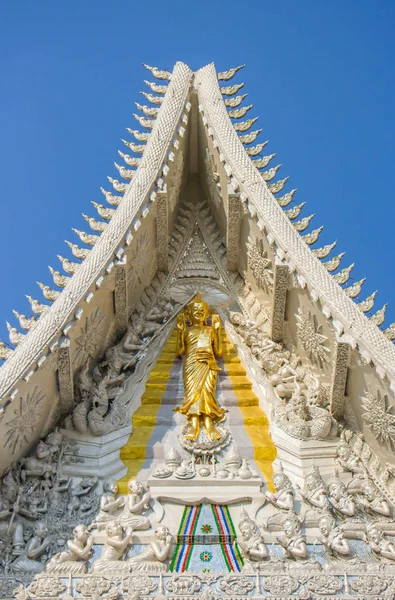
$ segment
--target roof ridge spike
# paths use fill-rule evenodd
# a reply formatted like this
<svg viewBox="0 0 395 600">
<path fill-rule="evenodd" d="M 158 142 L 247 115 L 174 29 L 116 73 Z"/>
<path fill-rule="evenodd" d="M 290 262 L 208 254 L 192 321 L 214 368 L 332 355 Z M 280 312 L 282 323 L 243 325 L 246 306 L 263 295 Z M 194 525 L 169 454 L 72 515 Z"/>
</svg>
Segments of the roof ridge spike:
<svg viewBox="0 0 395 600">
<path fill-rule="evenodd" d="M 242 69 L 247 65 L 244 64 L 230 69 L 229 70 L 217 73 L 217 79 L 220 81 L 227 81 L 231 80 L 238 71 Z"/>
<path fill-rule="evenodd" d="M 154 95 L 146 92 L 141 91 L 140 94 L 153 104 L 156 105 L 161 105 L 163 101 L 163 97 Z"/>
<path fill-rule="evenodd" d="M 331 244 L 326 245 L 323 247 L 317 249 L 313 249 L 312 252 L 316 258 L 321 259 L 326 258 L 335 247 L 337 243 L 337 240 Z"/>
<path fill-rule="evenodd" d="M 309 233 L 302 236 L 301 237 L 306 244 L 311 245 L 312 245 L 318 241 L 319 236 L 324 228 L 324 226 L 320 226 L 320 227 L 314 230 Z"/>
<path fill-rule="evenodd" d="M 253 108 L 254 104 L 252 104 L 239 108 L 233 109 L 228 111 L 228 114 L 230 118 L 238 119 L 244 117 L 247 113 L 249 111 Z"/>
<path fill-rule="evenodd" d="M 345 252 L 341 252 L 336 256 L 329 260 L 322 263 L 328 272 L 334 272 L 339 267 L 341 260 L 345 254 Z"/>
<path fill-rule="evenodd" d="M 55 285 L 56 285 L 61 288 L 64 288 L 69 280 L 69 277 L 66 276 L 61 274 L 60 271 L 57 271 L 50 266 L 48 266 L 49 269 L 54 281 Z"/>
<path fill-rule="evenodd" d="M 357 297 L 361 291 L 362 287 L 366 280 L 366 278 L 362 278 L 362 279 L 356 282 L 350 286 L 345 288 L 343 288 L 343 290 L 346 294 L 348 296 L 353 299 Z"/>
<path fill-rule="evenodd" d="M 261 172 L 261 175 L 264 180 L 264 181 L 268 182 L 272 180 L 276 175 L 278 171 L 281 167 L 282 165 L 280 164 L 275 167 L 272 168 L 267 171 Z"/>
<path fill-rule="evenodd" d="M 142 63 L 144 67 L 152 73 L 154 77 L 160 80 L 165 80 L 170 81 L 171 77 L 171 72 L 164 70 L 158 69 L 157 67 L 153 67 L 147 64 L 143 63 Z"/>
<path fill-rule="evenodd" d="M 115 209 L 107 208 L 105 206 L 94 201 L 91 201 L 92 204 L 97 211 L 100 217 L 108 221 L 110 220 L 116 211 Z"/>
<path fill-rule="evenodd" d="M 166 93 L 168 86 L 167 84 L 163 85 L 160 85 L 154 82 L 150 82 L 144 79 L 144 83 L 153 91 L 158 94 L 164 95 Z"/>
<path fill-rule="evenodd" d="M 376 290 L 369 296 L 363 301 L 359 302 L 357 305 L 360 310 L 365 313 L 369 312 L 372 308 L 373 308 L 375 299 L 378 292 L 377 290 Z"/>
<path fill-rule="evenodd" d="M 76 272 L 80 265 L 79 263 L 72 262 L 67 258 L 64 257 L 60 255 L 57 255 L 57 257 L 61 263 L 64 271 L 69 274 L 72 275 Z"/>
<path fill-rule="evenodd" d="M 15 351 L 4 342 L 0 340 L 0 360 L 6 361 L 14 352 Z"/>
<path fill-rule="evenodd" d="M 140 110 L 145 115 L 149 117 L 156 118 L 159 112 L 159 108 L 155 107 L 151 107 L 146 105 L 141 105 L 140 103 L 136 102 L 135 103 L 139 111 Z"/>
<path fill-rule="evenodd" d="M 146 147 L 146 144 L 136 144 L 132 142 L 129 142 L 123 139 L 120 140 L 131 150 L 135 153 L 138 154 L 143 154 L 144 151 Z"/>
<path fill-rule="evenodd" d="M 37 319 L 34 315 L 29 318 L 15 310 L 12 311 L 12 312 L 18 320 L 21 328 L 26 331 L 30 331 L 37 323 Z"/>
<path fill-rule="evenodd" d="M 114 165 L 118 171 L 121 177 L 127 180 L 127 181 L 131 181 L 135 174 L 135 170 L 129 169 L 128 169 L 122 165 L 120 165 L 115 161 L 114 160 Z"/>
<path fill-rule="evenodd" d="M 248 148 L 246 148 L 246 151 L 249 156 L 252 157 L 259 155 L 260 153 L 263 149 L 268 143 L 268 139 L 267 141 L 260 143 L 255 146 L 252 146 Z"/>
<path fill-rule="evenodd" d="M 155 119 L 150 119 L 133 113 L 134 118 L 138 121 L 141 126 L 147 129 L 152 130 L 155 122 Z"/>
<path fill-rule="evenodd" d="M 296 204 L 293 208 L 286 210 L 284 210 L 284 215 L 285 213 L 288 218 L 288 219 L 293 220 L 297 218 L 300 214 L 303 208 L 306 204 L 306 202 L 302 202 L 301 204 L 297 205 Z"/>
<path fill-rule="evenodd" d="M 267 186 L 270 192 L 273 194 L 279 193 L 283 188 L 287 182 L 289 178 L 289 176 L 287 176 L 287 177 L 274 183 L 269 183 Z"/>
<path fill-rule="evenodd" d="M 355 265 L 355 263 L 352 263 L 351 265 L 343 269 L 337 273 L 333 275 L 332 276 L 335 281 L 341 285 L 345 283 L 349 280 L 351 272 Z"/>
<path fill-rule="evenodd" d="M 239 135 L 239 139 L 241 143 L 247 145 L 255 141 L 256 139 L 263 130 L 259 129 L 244 135 Z"/>
<path fill-rule="evenodd" d="M 89 234 L 87 234 L 87 233 L 74 228 L 72 228 L 72 229 L 80 239 L 82 242 L 88 245 L 93 246 L 98 240 L 100 236 Z"/>
<path fill-rule="evenodd" d="M 309 225 L 311 220 L 315 217 L 315 216 L 314 212 L 313 214 L 303 218 L 299 221 L 293 222 L 292 224 L 295 229 L 299 232 L 302 232 L 306 230 Z"/>
<path fill-rule="evenodd" d="M 274 154 L 267 155 L 263 157 L 256 159 L 252 159 L 255 167 L 258 169 L 265 168 L 277 154 L 273 153 Z"/>
<path fill-rule="evenodd" d="M 53 290 L 48 286 L 42 283 L 37 281 L 37 285 L 39 286 L 42 291 L 45 298 L 51 302 L 55 301 L 57 297 L 61 294 L 61 292 L 56 290 Z"/>
<path fill-rule="evenodd" d="M 20 343 L 21 343 L 24 338 L 25 334 L 24 334 L 20 332 L 7 321 L 6 320 L 6 324 L 9 335 L 10 342 L 15 346 L 16 346 Z"/>
<path fill-rule="evenodd" d="M 102 233 L 106 228 L 107 227 L 107 223 L 100 221 L 96 220 L 94 217 L 90 217 L 82 213 L 83 218 L 86 220 L 93 231 Z"/>
<path fill-rule="evenodd" d="M 244 132 L 249 130 L 252 126 L 258 119 L 260 117 L 254 117 L 256 118 L 248 119 L 245 121 L 240 122 L 236 123 L 233 123 L 233 126 L 236 131 Z"/>
<path fill-rule="evenodd" d="M 225 106 L 229 108 L 235 108 L 239 106 L 242 102 L 248 95 L 247 93 L 240 95 L 233 98 L 228 98 L 224 99 Z"/>
<path fill-rule="evenodd" d="M 242 82 L 243 83 L 233 85 L 231 86 L 225 86 L 220 88 L 221 94 L 228 96 L 232 96 L 236 94 L 239 90 L 243 88 L 245 84 Z"/>
<path fill-rule="evenodd" d="M 391 341 L 394 341 L 395 339 L 395 323 L 391 323 L 387 328 L 383 330 L 384 335 Z"/>
<path fill-rule="evenodd" d="M 118 154 L 123 158 L 128 165 L 134 167 L 138 167 L 141 162 L 141 157 L 133 157 L 127 154 L 123 153 L 119 150 L 118 149 Z"/>
<path fill-rule="evenodd" d="M 119 193 L 124 194 L 128 188 L 128 184 L 123 183 L 109 176 L 107 176 L 108 181 L 112 184 L 115 190 Z"/>
<path fill-rule="evenodd" d="M 283 208 L 289 205 L 292 201 L 293 197 L 297 190 L 297 188 L 295 188 L 281 197 L 277 198 L 276 199 L 279 205 Z"/>
<path fill-rule="evenodd" d="M 90 253 L 90 249 L 86 248 L 80 248 L 78 245 L 71 242 L 65 239 L 65 243 L 69 246 L 71 250 L 73 255 L 77 258 L 81 260 L 84 260 L 89 254 Z"/>
<path fill-rule="evenodd" d="M 370 321 L 379 327 L 380 326 L 384 323 L 386 311 L 387 309 L 388 303 L 385 303 L 383 307 L 377 311 L 373 316 L 368 317 Z"/>
<path fill-rule="evenodd" d="M 117 196 L 107 191 L 102 187 L 100 187 L 101 193 L 105 196 L 106 200 L 110 205 L 114 206 L 118 206 L 123 198 L 122 196 Z"/>
<path fill-rule="evenodd" d="M 32 310 L 36 315 L 40 316 L 47 311 L 50 307 L 47 305 L 41 303 L 37 300 L 33 299 L 30 295 L 25 295 L 28 300 L 31 306 Z"/>
<path fill-rule="evenodd" d="M 129 128 L 126 128 L 129 133 L 134 136 L 137 141 L 148 142 L 150 136 L 150 132 L 140 132 L 140 131 Z"/>
</svg>

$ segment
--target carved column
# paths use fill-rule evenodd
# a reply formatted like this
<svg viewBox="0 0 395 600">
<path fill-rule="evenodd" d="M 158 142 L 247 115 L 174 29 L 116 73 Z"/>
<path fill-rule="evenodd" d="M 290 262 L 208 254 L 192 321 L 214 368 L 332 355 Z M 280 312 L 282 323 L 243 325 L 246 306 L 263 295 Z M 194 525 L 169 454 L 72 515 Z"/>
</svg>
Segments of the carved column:
<svg viewBox="0 0 395 600">
<path fill-rule="evenodd" d="M 158 270 L 164 272 L 168 272 L 168 212 L 167 195 L 166 191 L 161 191 L 157 193 L 156 202 L 156 223 L 157 245 L 157 252 Z"/>
<path fill-rule="evenodd" d="M 62 337 L 59 341 L 57 352 L 58 374 L 58 381 L 61 413 L 67 413 L 71 411 L 73 407 L 74 397 L 72 363 L 70 349 L 70 337 Z"/>
<path fill-rule="evenodd" d="M 345 392 L 350 356 L 350 348 L 349 344 L 342 342 L 338 342 L 335 351 L 335 358 L 333 367 L 332 378 L 330 402 L 330 410 L 333 417 L 339 420 L 343 418 L 345 398 Z"/>
<path fill-rule="evenodd" d="M 271 326 L 271 339 L 276 342 L 281 342 L 283 338 L 284 321 L 285 313 L 287 288 L 289 275 L 289 269 L 287 265 L 279 264 L 274 264 L 274 271 L 273 299 L 272 303 Z"/>
<path fill-rule="evenodd" d="M 128 324 L 128 296 L 127 273 L 126 255 L 120 260 L 116 262 L 114 268 L 115 283 L 114 296 L 114 304 L 116 336 L 122 335 L 126 331 Z"/>
<path fill-rule="evenodd" d="M 227 230 L 226 236 L 227 240 L 226 247 L 227 245 L 227 269 L 230 271 L 237 271 L 239 262 L 239 244 L 241 220 L 241 207 L 239 194 L 233 192 L 228 190 L 228 207 Z"/>
</svg>

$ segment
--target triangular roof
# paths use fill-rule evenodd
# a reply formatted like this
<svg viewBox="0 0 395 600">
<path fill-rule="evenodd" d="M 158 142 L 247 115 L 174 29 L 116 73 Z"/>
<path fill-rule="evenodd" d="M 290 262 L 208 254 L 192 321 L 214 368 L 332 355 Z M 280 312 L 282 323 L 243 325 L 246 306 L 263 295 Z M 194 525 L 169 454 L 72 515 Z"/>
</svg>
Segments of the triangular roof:
<svg viewBox="0 0 395 600">
<path fill-rule="evenodd" d="M 347 344 L 356 349 L 366 362 L 374 366 L 385 387 L 395 390 L 395 347 L 376 325 L 383 321 L 385 309 L 368 319 L 362 311 L 371 308 L 374 297 L 358 306 L 353 300 L 363 284 L 358 282 L 345 289 L 352 266 L 333 272 L 339 266 L 341 255 L 332 256 L 333 245 L 315 249 L 321 228 L 310 226 L 311 217 L 298 218 L 303 205 L 289 207 L 295 190 L 285 192 L 288 178 L 278 175 L 279 166 L 269 167 L 274 155 L 261 156 L 266 143 L 258 140 L 260 129 L 256 129 L 256 117 L 250 117 L 252 105 L 245 105 L 244 83 L 229 83 L 239 68 L 218 74 L 213 63 L 195 72 L 179 61 L 171 73 L 147 66 L 159 83 L 147 82 L 150 90 L 144 94 L 150 105 L 137 105 L 141 115 L 136 115 L 140 130 L 129 130 L 137 141 L 124 141 L 129 151 L 119 153 L 127 166 L 115 165 L 124 182 L 108 177 L 116 193 L 102 190 L 109 205 L 95 204 L 101 221 L 85 216 L 94 233 L 88 234 L 75 230 L 85 248 L 69 243 L 72 253 L 83 262 L 78 264 L 67 258 L 60 257 L 66 273 L 52 272 L 59 291 L 42 286 L 45 297 L 54 303 L 46 310 L 31 299 L 36 314 L 42 312 L 35 323 L 17 314 L 21 326 L 31 330 L 24 336 L 12 327 L 10 337 L 17 346 L 14 352 L 2 351 L 9 356 L 0 371 L 0 393 L 4 406 L 31 385 L 51 354 L 59 347 L 61 355 L 68 356 L 68 350 L 80 333 L 81 323 L 86 328 L 91 317 L 91 306 L 99 304 L 102 289 L 113 290 L 125 269 L 138 287 L 134 279 L 144 248 L 144 235 L 156 239 L 156 263 L 149 265 L 153 274 L 156 267 L 166 274 L 171 256 L 171 237 L 186 181 L 198 173 L 224 245 L 226 266 L 230 273 L 248 268 L 257 283 L 259 267 L 246 260 L 252 249 L 240 234 L 243 219 L 247 215 L 254 231 L 266 240 L 261 256 L 261 265 L 270 262 L 273 285 L 261 302 L 271 319 L 271 334 L 275 340 L 283 339 L 284 313 L 288 322 L 297 322 L 284 291 L 284 282 L 289 273 L 293 280 L 293 287 L 308 296 L 322 322 L 332 331 L 335 342 Z M 114 328 L 119 332 L 125 329 L 128 309 L 117 307 Z M 155 231 L 146 232 L 146 224 L 153 209 L 155 213 Z M 67 381 L 58 383 L 61 390 L 72 376 L 73 367 L 69 359 Z M 390 326 L 386 336 L 392 337 L 394 326 Z"/>
</svg>

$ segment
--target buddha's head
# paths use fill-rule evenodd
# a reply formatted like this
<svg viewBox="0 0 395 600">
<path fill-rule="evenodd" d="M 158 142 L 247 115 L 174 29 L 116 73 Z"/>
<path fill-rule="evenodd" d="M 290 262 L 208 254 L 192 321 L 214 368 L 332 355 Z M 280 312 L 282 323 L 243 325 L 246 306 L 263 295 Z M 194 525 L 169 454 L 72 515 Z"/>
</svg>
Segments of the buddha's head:
<svg viewBox="0 0 395 600">
<path fill-rule="evenodd" d="M 196 294 L 192 301 L 188 304 L 188 314 L 189 318 L 193 325 L 202 325 L 206 322 L 209 315 L 209 308 L 206 302 L 201 298 L 200 294 Z"/>
</svg>

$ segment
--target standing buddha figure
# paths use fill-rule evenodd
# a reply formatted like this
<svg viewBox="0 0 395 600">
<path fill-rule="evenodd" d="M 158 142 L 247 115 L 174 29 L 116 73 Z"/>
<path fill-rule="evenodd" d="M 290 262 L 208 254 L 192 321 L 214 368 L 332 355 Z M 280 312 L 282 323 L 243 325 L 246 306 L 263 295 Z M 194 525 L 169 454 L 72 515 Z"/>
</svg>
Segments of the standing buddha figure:
<svg viewBox="0 0 395 600">
<path fill-rule="evenodd" d="M 185 361 L 183 367 L 184 393 L 184 402 L 182 406 L 173 409 L 185 415 L 189 426 L 185 439 L 193 441 L 197 440 L 201 427 L 203 426 L 210 440 L 214 441 L 222 438 L 221 432 L 216 428 L 215 423 L 224 421 L 226 409 L 220 408 L 216 400 L 216 387 L 219 368 L 216 362 L 216 357 L 220 357 L 222 353 L 219 316 L 215 314 L 211 315 L 212 325 L 208 326 L 209 309 L 207 303 L 197 294 L 188 306 L 187 310 L 177 318 L 177 353 L 181 356 L 185 355 Z M 187 327 L 187 318 L 191 324 Z"/>
</svg>

